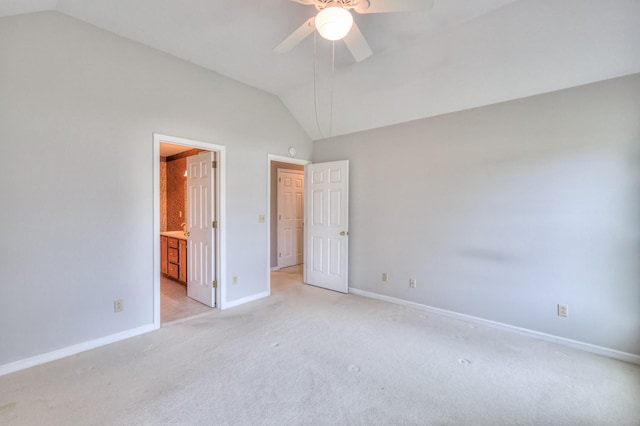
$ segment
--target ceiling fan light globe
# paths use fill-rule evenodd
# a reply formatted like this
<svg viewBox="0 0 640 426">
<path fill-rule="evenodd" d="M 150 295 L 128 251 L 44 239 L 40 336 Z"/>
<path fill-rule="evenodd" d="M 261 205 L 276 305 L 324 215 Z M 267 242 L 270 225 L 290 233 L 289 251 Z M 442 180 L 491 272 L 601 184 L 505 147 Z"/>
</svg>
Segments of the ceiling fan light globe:
<svg viewBox="0 0 640 426">
<path fill-rule="evenodd" d="M 353 15 L 347 10 L 338 6 L 331 6 L 319 11 L 315 19 L 315 26 L 321 36 L 326 39 L 334 41 L 344 38 L 349 32 L 353 24 Z"/>
</svg>

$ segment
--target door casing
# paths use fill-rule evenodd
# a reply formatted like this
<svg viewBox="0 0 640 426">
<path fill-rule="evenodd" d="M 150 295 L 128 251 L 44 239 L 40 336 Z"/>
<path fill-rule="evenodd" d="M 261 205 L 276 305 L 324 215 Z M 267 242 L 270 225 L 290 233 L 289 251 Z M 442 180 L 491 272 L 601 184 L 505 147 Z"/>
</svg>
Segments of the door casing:
<svg viewBox="0 0 640 426">
<path fill-rule="evenodd" d="M 153 320 L 154 328 L 160 328 L 161 323 L 160 314 L 160 143 L 166 143 L 180 145 L 216 152 L 217 172 L 216 187 L 212 189 L 212 197 L 216 197 L 216 216 L 218 220 L 218 231 L 213 242 L 215 246 L 215 256 L 213 260 L 218 267 L 216 295 L 217 308 L 221 310 L 226 308 L 226 222 L 226 147 L 222 145 L 201 141 L 154 133 L 153 138 L 153 274 Z"/>
</svg>

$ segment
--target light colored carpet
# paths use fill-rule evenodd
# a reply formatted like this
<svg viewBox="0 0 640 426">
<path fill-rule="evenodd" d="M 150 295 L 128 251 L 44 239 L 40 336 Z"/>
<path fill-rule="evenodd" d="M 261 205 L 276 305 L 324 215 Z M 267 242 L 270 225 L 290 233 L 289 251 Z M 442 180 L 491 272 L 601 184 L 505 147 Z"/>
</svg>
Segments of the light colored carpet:
<svg viewBox="0 0 640 426">
<path fill-rule="evenodd" d="M 300 284 L 299 268 L 273 273 L 272 297 L 222 312 L 216 311 L 164 327 L 158 331 L 0 378 L 0 424 L 45 424 L 49 425 L 136 424 L 285 425 L 291 424 L 356 425 L 412 424 L 435 425 L 640 425 L 640 366 L 630 364 L 520 336 L 353 295 L 345 295 Z"/>
</svg>

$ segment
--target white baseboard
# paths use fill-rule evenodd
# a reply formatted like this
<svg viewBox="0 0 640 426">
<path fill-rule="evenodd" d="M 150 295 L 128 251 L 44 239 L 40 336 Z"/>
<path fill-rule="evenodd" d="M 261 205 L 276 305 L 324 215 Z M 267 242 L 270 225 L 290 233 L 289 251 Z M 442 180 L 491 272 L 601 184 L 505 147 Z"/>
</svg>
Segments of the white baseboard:
<svg viewBox="0 0 640 426">
<path fill-rule="evenodd" d="M 74 345 L 50 352 L 6 364 L 0 366 L 0 376 L 8 374 L 43 364 L 80 353 L 92 349 L 153 331 L 159 328 L 152 324 L 144 326 L 103 337 Z"/>
<path fill-rule="evenodd" d="M 277 266 L 273 267 L 271 267 L 271 270 L 272 272 L 280 270 L 281 268 Z"/>
<path fill-rule="evenodd" d="M 232 301 L 227 301 L 224 305 L 226 309 L 237 306 L 257 300 L 267 297 L 271 294 L 268 290 L 264 292 L 260 293 L 236 300 Z"/>
<path fill-rule="evenodd" d="M 640 365 L 640 356 L 633 354 L 595 345 L 535 331 L 481 318 L 442 309 L 350 287 L 349 292 L 353 294 L 405 306 L 440 315 L 514 333 L 608 357 Z M 103 337 L 25 359 L 6 364 L 0 366 L 0 376 L 5 375 L 70 356 L 159 329 L 153 324 L 144 326 Z M 264 298 L 270 295 L 268 291 L 226 303 L 226 309 Z"/>
<path fill-rule="evenodd" d="M 349 292 L 353 294 L 388 302 L 405 306 L 428 312 L 493 328 L 502 330 L 569 347 L 635 364 L 640 365 L 640 356 L 633 354 L 591 344 L 531 330 L 485 319 L 417 303 L 375 293 L 350 287 Z"/>
</svg>

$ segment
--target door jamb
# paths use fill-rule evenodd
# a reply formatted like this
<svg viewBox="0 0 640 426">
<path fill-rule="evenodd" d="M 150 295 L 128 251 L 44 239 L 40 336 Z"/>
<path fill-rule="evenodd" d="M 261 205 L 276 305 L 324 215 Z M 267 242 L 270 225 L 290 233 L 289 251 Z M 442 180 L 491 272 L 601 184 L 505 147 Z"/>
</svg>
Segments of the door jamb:
<svg viewBox="0 0 640 426">
<path fill-rule="evenodd" d="M 217 177 L 213 196 L 217 197 L 216 210 L 216 215 L 218 222 L 218 231 L 214 240 L 216 256 L 214 260 L 217 266 L 216 308 L 222 310 L 226 308 L 226 198 L 226 147 L 218 144 L 154 133 L 153 138 L 153 296 L 153 318 L 154 328 L 160 328 L 160 200 L 160 142 L 197 148 L 217 153 Z"/>
<path fill-rule="evenodd" d="M 267 274 L 268 294 L 271 295 L 271 237 L 272 239 L 271 230 L 271 211 L 270 206 L 272 194 L 271 193 L 271 163 L 274 161 L 298 165 L 303 165 L 311 164 L 311 161 L 299 159 L 272 154 L 267 154 L 267 196 L 266 223 L 268 224 L 267 229 L 267 253 L 266 260 L 267 258 L 266 268 Z"/>
</svg>

